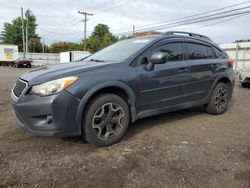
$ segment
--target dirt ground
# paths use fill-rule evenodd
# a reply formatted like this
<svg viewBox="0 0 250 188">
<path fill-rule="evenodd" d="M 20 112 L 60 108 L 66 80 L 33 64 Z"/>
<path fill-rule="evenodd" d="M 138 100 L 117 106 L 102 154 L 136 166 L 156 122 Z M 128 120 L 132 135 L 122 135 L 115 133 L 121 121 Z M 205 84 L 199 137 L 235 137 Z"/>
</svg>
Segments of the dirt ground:
<svg viewBox="0 0 250 188">
<path fill-rule="evenodd" d="M 149 118 L 138 121 L 130 127 L 122 141 L 112 146 L 104 148 L 98 148 L 88 144 L 80 138 L 71 138 L 65 139 L 34 136 L 23 131 L 12 118 L 9 93 L 13 83 L 18 76 L 28 69 L 0 68 L 0 187 L 116 187 L 233 187 L 250 187 L 250 89 L 246 89 L 236 84 L 229 110 L 223 115 L 215 116 L 204 113 L 200 107 Z"/>
</svg>

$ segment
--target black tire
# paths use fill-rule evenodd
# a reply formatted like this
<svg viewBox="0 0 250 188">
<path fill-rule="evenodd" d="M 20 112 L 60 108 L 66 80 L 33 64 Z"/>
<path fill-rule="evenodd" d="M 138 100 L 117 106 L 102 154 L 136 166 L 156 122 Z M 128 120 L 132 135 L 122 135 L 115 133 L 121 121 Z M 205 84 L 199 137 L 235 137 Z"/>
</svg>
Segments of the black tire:
<svg viewBox="0 0 250 188">
<path fill-rule="evenodd" d="M 247 88 L 249 88 L 250 86 L 250 84 L 246 83 L 241 83 L 242 87 Z"/>
<path fill-rule="evenodd" d="M 225 83 L 219 82 L 216 86 L 214 90 L 209 104 L 205 105 L 205 111 L 210 114 L 217 115 L 222 114 L 227 110 L 229 99 L 230 101 L 232 91 L 230 91 L 230 87 L 228 87 Z"/>
<path fill-rule="evenodd" d="M 104 95 L 99 95 L 93 98 L 88 105 L 85 111 L 83 125 L 83 136 L 88 143 L 98 146 L 106 146 L 111 145 L 119 141 L 122 137 L 126 131 L 129 125 L 130 119 L 130 113 L 129 108 L 126 102 L 120 97 L 116 95 L 112 94 L 102 94 Z M 108 134 L 108 139 L 107 137 Z"/>
</svg>

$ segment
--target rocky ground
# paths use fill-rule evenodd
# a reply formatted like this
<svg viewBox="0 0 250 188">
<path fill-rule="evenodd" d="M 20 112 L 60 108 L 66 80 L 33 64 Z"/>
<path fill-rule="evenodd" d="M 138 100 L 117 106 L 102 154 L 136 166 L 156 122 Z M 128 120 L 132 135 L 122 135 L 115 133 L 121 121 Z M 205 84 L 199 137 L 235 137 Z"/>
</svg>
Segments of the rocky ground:
<svg viewBox="0 0 250 188">
<path fill-rule="evenodd" d="M 204 113 L 201 107 L 166 114 L 145 119 L 138 121 L 130 127 L 122 141 L 110 147 L 98 148 L 88 144 L 80 138 L 71 138 L 65 139 L 34 136 L 23 131 L 15 122 L 11 114 L 11 106 L 9 93 L 13 83 L 18 76 L 28 69 L 17 69 L 0 67 L 0 187 L 127 187 L 250 187 L 250 89 L 242 88 L 237 82 L 229 110 L 223 115 L 215 116 Z"/>
</svg>

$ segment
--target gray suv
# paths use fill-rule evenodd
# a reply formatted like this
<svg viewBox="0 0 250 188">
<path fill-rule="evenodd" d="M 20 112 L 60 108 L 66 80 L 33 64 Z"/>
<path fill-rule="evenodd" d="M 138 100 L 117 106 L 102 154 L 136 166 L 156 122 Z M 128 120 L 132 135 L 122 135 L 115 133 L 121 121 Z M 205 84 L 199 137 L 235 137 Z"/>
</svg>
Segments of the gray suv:
<svg viewBox="0 0 250 188">
<path fill-rule="evenodd" d="M 204 104 L 206 112 L 217 115 L 225 112 L 232 94 L 235 81 L 235 74 L 232 68 L 233 62 L 218 45 L 213 42 L 207 36 L 191 33 L 173 31 L 157 36 L 149 36 L 132 38 L 120 41 L 78 62 L 74 62 L 52 66 L 45 66 L 31 71 L 20 76 L 17 80 L 11 94 L 14 116 L 18 124 L 27 131 L 39 135 L 65 137 L 77 136 L 82 135 L 89 143 L 99 146 L 105 146 L 113 144 L 119 141 L 126 131 L 130 123 L 142 118 Z"/>
</svg>

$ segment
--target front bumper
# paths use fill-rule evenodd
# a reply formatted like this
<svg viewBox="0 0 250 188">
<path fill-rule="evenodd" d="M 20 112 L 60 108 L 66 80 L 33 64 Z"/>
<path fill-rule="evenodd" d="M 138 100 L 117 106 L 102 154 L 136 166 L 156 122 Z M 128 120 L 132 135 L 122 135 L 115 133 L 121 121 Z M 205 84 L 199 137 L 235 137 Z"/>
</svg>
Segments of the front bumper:
<svg viewBox="0 0 250 188">
<path fill-rule="evenodd" d="M 21 95 L 20 98 L 16 98 L 15 94 L 12 91 L 11 98 L 12 98 L 13 114 L 16 121 L 25 131 L 38 135 L 47 136 L 64 137 L 68 137 L 81 135 L 81 125 L 76 121 L 76 117 L 77 111 L 80 101 L 75 97 L 71 94 L 66 91 L 63 91 L 56 95 L 42 97 L 30 95 Z"/>
</svg>

